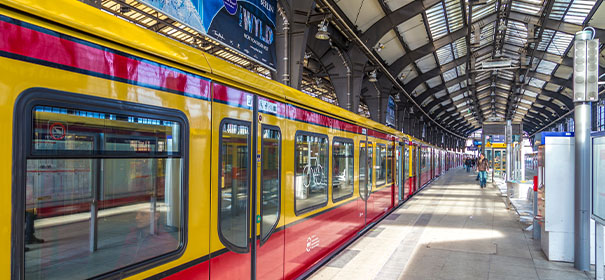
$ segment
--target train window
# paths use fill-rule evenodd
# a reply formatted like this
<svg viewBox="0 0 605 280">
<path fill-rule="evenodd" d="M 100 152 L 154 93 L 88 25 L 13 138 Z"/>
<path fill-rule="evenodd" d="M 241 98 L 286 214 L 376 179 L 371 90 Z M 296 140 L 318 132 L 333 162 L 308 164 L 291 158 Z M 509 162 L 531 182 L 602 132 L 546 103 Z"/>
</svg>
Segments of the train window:
<svg viewBox="0 0 605 280">
<path fill-rule="evenodd" d="M 281 133 L 279 128 L 270 126 L 263 125 L 262 130 L 261 154 L 262 158 L 261 167 L 261 215 L 262 219 L 261 226 L 261 240 L 265 242 L 278 223 L 280 214 L 281 162 Z"/>
<path fill-rule="evenodd" d="M 219 214 L 218 218 L 219 228 L 219 237 L 224 245 L 232 251 L 241 253 L 248 251 L 249 205 L 249 167 L 250 157 L 249 153 L 250 139 L 250 124 L 247 122 L 226 119 L 222 121 L 220 129 L 219 162 L 220 169 L 219 184 Z"/>
<path fill-rule="evenodd" d="M 337 201 L 352 196 L 354 189 L 354 146 L 353 141 L 349 139 L 336 138 L 333 140 L 332 157 L 332 200 Z"/>
<path fill-rule="evenodd" d="M 323 206 L 327 204 L 328 196 L 328 160 L 329 146 L 327 136 L 308 132 L 297 132 L 295 139 L 295 211 L 297 215 Z"/>
<path fill-rule="evenodd" d="M 387 182 L 391 183 L 393 179 L 393 147 L 392 145 L 388 145 L 387 148 L 387 159 L 386 168 L 387 178 Z"/>
<path fill-rule="evenodd" d="M 377 144 L 376 163 L 376 171 L 377 175 L 376 180 L 376 186 L 381 186 L 385 184 L 386 182 L 386 175 L 387 169 L 386 171 L 387 161 L 386 146 L 383 144 Z"/>
<path fill-rule="evenodd" d="M 183 185 L 184 163 L 181 139 L 183 120 L 162 116 L 138 116 L 135 109 L 126 113 L 119 113 L 46 106 L 36 106 L 31 109 L 30 138 L 28 157 L 25 164 L 25 246 L 24 265 L 25 279 L 65 279 L 67 274 L 72 278 L 91 278 L 118 270 L 139 262 L 147 261 L 179 251 L 184 243 L 183 220 Z M 160 114 L 163 109 L 159 108 L 156 112 Z M 175 114 L 171 111 L 165 114 Z"/>
<path fill-rule="evenodd" d="M 32 155 L 75 155 L 79 156 L 88 155 L 134 155 L 139 156 L 144 154 L 161 156 L 176 155 L 179 149 L 179 131 L 180 127 L 176 122 L 156 118 L 125 115 L 46 106 L 37 106 L 33 108 L 34 120 L 32 135 Z"/>
<path fill-rule="evenodd" d="M 367 187 L 369 184 L 366 177 L 367 172 L 366 172 L 368 164 L 366 142 L 361 140 L 359 150 L 360 151 L 359 156 L 359 193 L 361 197 L 364 201 L 367 197 L 367 193 L 368 193 Z"/>
</svg>

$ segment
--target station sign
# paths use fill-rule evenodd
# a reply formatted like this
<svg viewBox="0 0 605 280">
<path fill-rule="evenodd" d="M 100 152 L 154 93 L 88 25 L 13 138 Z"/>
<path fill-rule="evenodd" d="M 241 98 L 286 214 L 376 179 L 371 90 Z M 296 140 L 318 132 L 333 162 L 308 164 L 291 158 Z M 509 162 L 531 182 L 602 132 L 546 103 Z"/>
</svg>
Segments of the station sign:
<svg viewBox="0 0 605 280">
<path fill-rule="evenodd" d="M 505 135 L 493 135 L 491 138 L 491 142 L 494 143 L 505 143 L 506 138 Z"/>
<path fill-rule="evenodd" d="M 275 37 L 277 0 L 249 0 L 243 1 L 239 0 L 139 0 L 143 3 L 155 9 L 173 19 L 216 41 L 273 70 L 276 68 L 276 54 Z"/>
</svg>

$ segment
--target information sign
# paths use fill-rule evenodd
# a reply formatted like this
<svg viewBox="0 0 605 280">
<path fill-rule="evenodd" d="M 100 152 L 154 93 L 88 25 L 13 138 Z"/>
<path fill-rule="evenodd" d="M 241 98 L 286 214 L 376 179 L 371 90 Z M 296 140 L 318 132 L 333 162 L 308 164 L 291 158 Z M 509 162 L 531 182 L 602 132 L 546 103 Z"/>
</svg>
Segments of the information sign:
<svg viewBox="0 0 605 280">
<path fill-rule="evenodd" d="M 277 0 L 248 0 L 244 1 L 232 0 L 139 0 L 142 2 L 165 14 L 175 20 L 237 51 L 251 59 L 275 71 L 276 63 L 275 36 Z"/>
</svg>

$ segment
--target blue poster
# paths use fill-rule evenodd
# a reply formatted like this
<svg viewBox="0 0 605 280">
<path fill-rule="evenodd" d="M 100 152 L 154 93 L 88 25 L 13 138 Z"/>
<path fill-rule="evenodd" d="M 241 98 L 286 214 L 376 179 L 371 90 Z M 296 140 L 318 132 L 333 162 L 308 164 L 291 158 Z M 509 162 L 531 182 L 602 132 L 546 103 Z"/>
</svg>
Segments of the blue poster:
<svg viewBox="0 0 605 280">
<path fill-rule="evenodd" d="M 386 122 L 387 126 L 395 127 L 395 115 L 396 107 L 395 102 L 393 96 L 389 95 L 386 113 Z"/>
<path fill-rule="evenodd" d="M 140 0 L 174 19 L 217 41 L 264 65 L 269 68 L 275 70 L 276 64 L 275 36 L 277 4 L 276 0 Z"/>
</svg>

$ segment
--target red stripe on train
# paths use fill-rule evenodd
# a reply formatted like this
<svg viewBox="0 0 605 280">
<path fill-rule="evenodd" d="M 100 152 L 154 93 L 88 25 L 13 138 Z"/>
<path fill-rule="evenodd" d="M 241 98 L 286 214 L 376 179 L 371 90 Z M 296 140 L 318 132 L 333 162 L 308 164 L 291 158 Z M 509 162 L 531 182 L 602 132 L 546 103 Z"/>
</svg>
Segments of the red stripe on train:
<svg viewBox="0 0 605 280">
<path fill-rule="evenodd" d="M 6 52 L 48 62 L 75 68 L 108 76 L 137 82 L 143 85 L 147 85 L 176 91 L 199 97 L 209 98 L 210 92 L 210 84 L 208 80 L 149 61 L 132 57 L 128 57 L 111 52 L 108 48 L 93 44 L 87 45 L 78 43 L 77 40 L 61 34 L 52 35 L 0 20 L 0 51 Z"/>
</svg>

